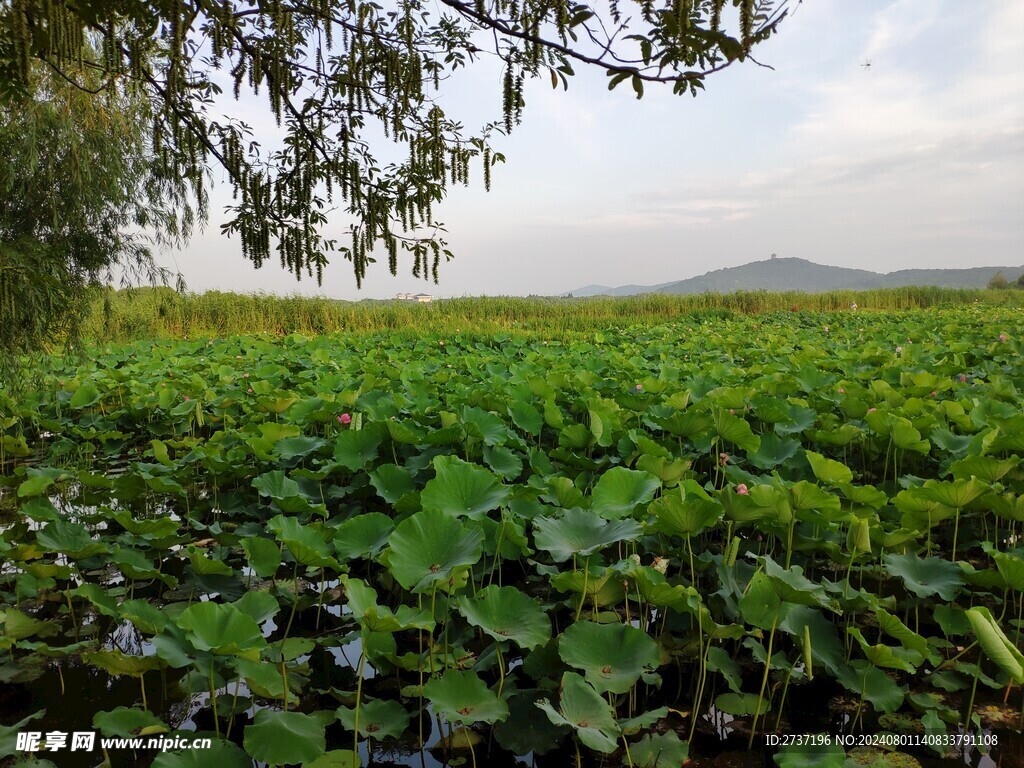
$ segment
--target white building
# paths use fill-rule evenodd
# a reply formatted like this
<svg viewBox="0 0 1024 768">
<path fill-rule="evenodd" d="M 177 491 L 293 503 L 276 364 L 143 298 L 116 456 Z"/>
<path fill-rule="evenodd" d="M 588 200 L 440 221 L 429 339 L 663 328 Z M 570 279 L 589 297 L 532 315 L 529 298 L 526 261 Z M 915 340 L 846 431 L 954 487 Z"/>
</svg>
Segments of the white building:
<svg viewBox="0 0 1024 768">
<path fill-rule="evenodd" d="M 420 303 L 430 303 L 433 297 L 429 294 L 421 293 L 417 294 L 405 293 L 399 293 L 395 296 L 397 300 L 406 301 L 412 301 Z"/>
</svg>

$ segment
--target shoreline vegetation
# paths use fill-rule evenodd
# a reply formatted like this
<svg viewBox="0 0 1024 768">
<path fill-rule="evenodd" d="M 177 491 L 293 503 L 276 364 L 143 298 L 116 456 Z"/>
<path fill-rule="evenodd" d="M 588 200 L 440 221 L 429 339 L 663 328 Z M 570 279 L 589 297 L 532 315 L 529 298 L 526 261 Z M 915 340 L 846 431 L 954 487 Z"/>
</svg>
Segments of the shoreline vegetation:
<svg viewBox="0 0 1024 768">
<path fill-rule="evenodd" d="M 97 291 L 82 325 L 82 339 L 113 343 L 152 339 L 204 338 L 237 335 L 266 335 L 350 333 L 401 331 L 417 333 L 498 332 L 541 333 L 552 336 L 701 315 L 716 317 L 777 312 L 848 312 L 855 302 L 860 312 L 926 309 L 975 303 L 1024 308 L 1024 292 L 1011 290 L 957 289 L 926 287 L 816 293 L 753 291 L 719 294 L 669 295 L 649 294 L 627 297 L 489 297 L 442 299 L 426 304 L 389 300 L 342 301 L 329 298 L 217 292 L 179 293 L 171 288 L 145 288 Z"/>
</svg>

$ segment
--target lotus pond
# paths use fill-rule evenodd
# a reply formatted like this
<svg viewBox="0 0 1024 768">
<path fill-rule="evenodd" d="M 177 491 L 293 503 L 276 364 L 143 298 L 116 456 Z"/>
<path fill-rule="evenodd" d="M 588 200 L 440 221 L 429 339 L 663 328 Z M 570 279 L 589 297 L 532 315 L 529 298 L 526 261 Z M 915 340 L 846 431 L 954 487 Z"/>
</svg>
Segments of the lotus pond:
<svg viewBox="0 0 1024 768">
<path fill-rule="evenodd" d="M 14 731 L 93 730 L 107 736 L 197 731 L 214 739 L 211 750 L 41 753 L 32 765 L 193 766 L 515 765 L 665 768 L 683 765 L 1020 765 L 1024 670 L 1020 633 L 1024 624 L 1024 366 L 1019 309 L 970 306 L 910 312 L 779 313 L 679 321 L 558 336 L 473 333 L 249 337 L 95 347 L 86 359 L 56 358 L 31 370 L 27 392 L 0 394 L 0 755 L 17 761 Z M 898 748 L 771 746 L 774 735 L 893 735 Z"/>
</svg>

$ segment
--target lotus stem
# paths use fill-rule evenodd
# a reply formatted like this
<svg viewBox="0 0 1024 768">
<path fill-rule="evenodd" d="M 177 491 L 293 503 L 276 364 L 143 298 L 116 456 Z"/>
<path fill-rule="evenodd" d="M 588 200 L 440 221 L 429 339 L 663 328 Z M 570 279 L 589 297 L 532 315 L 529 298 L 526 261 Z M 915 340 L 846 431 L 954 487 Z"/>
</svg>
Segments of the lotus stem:
<svg viewBox="0 0 1024 768">
<path fill-rule="evenodd" d="M 358 671 L 358 675 L 356 696 L 354 720 L 353 731 L 354 729 L 353 742 L 353 754 L 358 756 L 359 722 L 359 718 L 361 699 L 361 694 L 366 656 L 365 643 L 364 639 L 364 646 L 361 653 Z"/>
<path fill-rule="evenodd" d="M 781 601 L 774 614 L 769 637 L 764 674 L 763 676 L 757 704 L 755 708 L 754 718 L 752 722 L 750 736 L 748 740 L 748 750 L 752 748 L 754 737 L 756 733 L 757 722 L 760 716 L 761 707 L 767 685 L 770 672 L 774 637 L 779 613 L 781 606 Z"/>
<path fill-rule="evenodd" d="M 210 694 L 215 724 L 215 733 L 217 738 L 220 739 L 219 722 L 217 709 L 216 694 L 214 683 L 214 670 L 213 665 L 211 662 L 209 673 Z"/>
<path fill-rule="evenodd" d="M 575 616 L 574 621 L 579 621 L 586 598 L 586 592 L 588 583 L 589 569 L 589 557 L 585 560 L 584 567 L 584 581 L 579 604 Z"/>
<path fill-rule="evenodd" d="M 976 667 L 969 701 L 964 714 L 963 729 L 965 734 L 968 732 L 973 710 L 978 681 L 980 674 L 980 656 Z"/>
</svg>

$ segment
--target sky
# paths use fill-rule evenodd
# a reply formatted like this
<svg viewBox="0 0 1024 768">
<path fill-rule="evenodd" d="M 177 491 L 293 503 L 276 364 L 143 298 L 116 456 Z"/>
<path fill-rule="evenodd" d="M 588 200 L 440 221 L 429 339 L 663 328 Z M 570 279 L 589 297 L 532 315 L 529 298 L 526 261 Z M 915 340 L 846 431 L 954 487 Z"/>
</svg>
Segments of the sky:
<svg viewBox="0 0 1024 768">
<path fill-rule="evenodd" d="M 238 241 L 219 234 L 229 190 L 219 183 L 212 189 L 210 222 L 184 249 L 159 253 L 158 261 L 183 275 L 189 289 L 315 295 L 351 300 L 392 297 L 399 292 L 428 292 L 436 297 L 560 294 L 588 285 L 654 285 L 777 256 L 877 271 L 1024 265 L 1024 3 L 1017 0 L 805 0 L 755 55 L 772 69 L 742 63 L 707 78 L 706 91 L 694 98 L 649 85 L 639 102 L 628 83 L 609 93 L 603 73 L 577 71 L 567 90 L 553 90 L 547 78 L 527 84 L 523 123 L 494 145 L 508 160 L 494 169 L 491 192 L 484 191 L 479 171 L 470 187 L 453 187 L 434 215 L 445 224 L 454 260 L 441 263 L 440 285 L 411 277 L 412 260 L 401 262 L 397 278 L 389 275 L 384 252 L 358 291 L 348 262 L 336 255 L 320 286 L 307 277 L 300 282 L 271 260 L 258 271 L 242 257 Z M 486 64 L 463 70 L 444 108 L 471 127 L 501 116 L 500 73 Z M 237 104 L 257 130 L 273 119 L 257 104 Z M 341 237 L 346 223 L 340 214 L 327 231 Z"/>
</svg>

